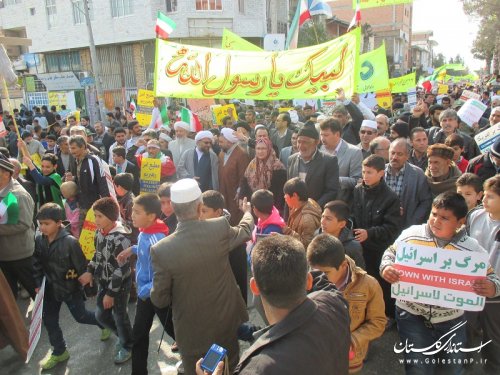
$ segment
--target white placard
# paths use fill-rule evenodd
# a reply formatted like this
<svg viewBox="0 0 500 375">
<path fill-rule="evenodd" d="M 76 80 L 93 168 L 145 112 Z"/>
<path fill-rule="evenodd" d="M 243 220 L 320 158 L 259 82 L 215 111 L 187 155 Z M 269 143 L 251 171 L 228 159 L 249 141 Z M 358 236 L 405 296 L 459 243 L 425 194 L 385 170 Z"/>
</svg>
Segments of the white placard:
<svg viewBox="0 0 500 375">
<path fill-rule="evenodd" d="M 28 363 L 37 345 L 41 335 L 42 322 L 43 310 L 43 304 L 45 288 L 46 278 L 44 277 L 40 288 L 35 298 L 33 310 L 32 314 L 32 318 L 29 331 L 29 347 L 28 349 L 26 363 Z"/>
<path fill-rule="evenodd" d="M 474 138 L 480 150 L 483 154 L 487 153 L 495 142 L 500 136 L 500 123 L 493 126 L 488 128 L 475 136 Z"/>
<path fill-rule="evenodd" d="M 480 95 L 469 90 L 463 90 L 460 99 L 464 101 L 468 101 L 470 99 L 474 99 L 479 101 L 481 98 L 481 96 Z"/>
<path fill-rule="evenodd" d="M 469 126 L 471 127 L 474 123 L 478 122 L 481 117 L 486 110 L 487 106 L 478 100 L 474 99 L 468 99 L 464 104 L 457 113 L 461 120 Z"/>
</svg>

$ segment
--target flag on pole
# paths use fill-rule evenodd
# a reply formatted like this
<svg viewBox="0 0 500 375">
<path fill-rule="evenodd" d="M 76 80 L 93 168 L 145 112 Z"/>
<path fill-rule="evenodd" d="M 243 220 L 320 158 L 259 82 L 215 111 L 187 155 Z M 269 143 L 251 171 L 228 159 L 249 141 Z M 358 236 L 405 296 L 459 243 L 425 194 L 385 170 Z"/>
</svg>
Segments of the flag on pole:
<svg viewBox="0 0 500 375">
<path fill-rule="evenodd" d="M 357 0 L 356 4 L 355 13 L 353 18 L 348 28 L 348 32 L 349 31 L 354 27 L 359 27 L 361 23 L 360 1 L 361 0 Z"/>
<path fill-rule="evenodd" d="M 292 49 L 297 48 L 299 28 L 310 18 L 315 15 L 325 15 L 328 17 L 332 17 L 332 13 L 331 8 L 325 1 L 321 0 L 300 0 L 297 5 L 297 9 L 289 29 L 285 46 L 285 49 Z"/>
<path fill-rule="evenodd" d="M 184 107 L 182 107 L 180 113 L 180 119 L 190 125 L 190 131 L 193 132 L 198 132 L 202 130 L 202 125 L 198 117 L 198 116 L 188 109 Z"/>
<path fill-rule="evenodd" d="M 171 33 L 175 30 L 176 26 L 175 22 L 171 19 L 162 13 L 163 12 L 158 11 L 157 15 L 157 19 L 155 29 L 157 38 L 163 39 L 167 39 Z"/>
<path fill-rule="evenodd" d="M 19 208 L 17 199 L 15 195 L 10 191 L 3 199 L 0 203 L 0 224 L 17 224 L 19 217 Z"/>
<path fill-rule="evenodd" d="M 160 114 L 161 118 L 162 126 L 168 126 L 170 122 L 170 120 L 168 114 L 168 109 L 166 103 L 163 103 L 161 107 L 160 108 Z"/>
<path fill-rule="evenodd" d="M 308 11 L 310 15 L 310 16 L 319 15 L 324 15 L 331 19 L 332 16 L 332 11 L 330 5 L 328 5 L 326 1 L 322 0 L 308 0 Z"/>
</svg>

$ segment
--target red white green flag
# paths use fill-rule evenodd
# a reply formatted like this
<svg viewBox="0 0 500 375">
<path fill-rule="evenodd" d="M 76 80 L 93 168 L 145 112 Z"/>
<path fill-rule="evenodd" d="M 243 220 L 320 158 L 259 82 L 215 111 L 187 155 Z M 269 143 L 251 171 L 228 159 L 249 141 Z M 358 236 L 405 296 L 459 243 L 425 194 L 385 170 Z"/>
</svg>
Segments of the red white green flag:
<svg viewBox="0 0 500 375">
<path fill-rule="evenodd" d="M 168 39 L 170 34 L 175 30 L 176 26 L 175 22 L 171 19 L 162 13 L 163 12 L 158 11 L 157 16 L 156 26 L 155 29 L 157 37 L 157 38 L 164 39 Z"/>
<path fill-rule="evenodd" d="M 203 128 L 198 116 L 188 109 L 184 107 L 182 107 L 180 113 L 180 117 L 181 121 L 183 121 L 189 124 L 190 124 L 190 131 L 193 132 L 198 132 L 202 130 Z"/>
<path fill-rule="evenodd" d="M 19 208 L 17 198 L 11 191 L 0 201 L 0 224 L 17 224 L 19 217 Z"/>
</svg>

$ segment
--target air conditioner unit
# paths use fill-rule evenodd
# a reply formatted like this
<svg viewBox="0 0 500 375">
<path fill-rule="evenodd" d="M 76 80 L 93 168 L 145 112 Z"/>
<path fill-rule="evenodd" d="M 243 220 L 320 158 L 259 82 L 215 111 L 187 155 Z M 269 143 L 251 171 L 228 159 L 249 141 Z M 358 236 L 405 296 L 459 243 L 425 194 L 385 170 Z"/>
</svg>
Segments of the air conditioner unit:
<svg viewBox="0 0 500 375">
<path fill-rule="evenodd" d="M 84 77 L 85 78 L 89 77 L 89 73 L 85 71 L 83 72 L 79 72 L 77 73 L 79 81 L 80 79 L 81 81 Z"/>
</svg>

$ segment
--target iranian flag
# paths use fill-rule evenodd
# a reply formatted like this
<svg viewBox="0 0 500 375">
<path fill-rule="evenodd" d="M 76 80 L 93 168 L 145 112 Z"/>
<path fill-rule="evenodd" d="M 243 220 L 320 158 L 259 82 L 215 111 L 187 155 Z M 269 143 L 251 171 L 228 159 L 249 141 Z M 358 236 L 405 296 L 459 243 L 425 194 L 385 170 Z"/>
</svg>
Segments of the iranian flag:
<svg viewBox="0 0 500 375">
<path fill-rule="evenodd" d="M 157 37 L 157 38 L 164 39 L 168 39 L 170 34 L 175 30 L 176 26 L 175 22 L 162 13 L 163 12 L 158 11 L 157 16 L 156 26 L 155 29 Z"/>
<path fill-rule="evenodd" d="M 19 208 L 17 199 L 15 195 L 10 191 L 2 200 L 0 203 L 0 224 L 17 224 L 19 217 Z"/>
<path fill-rule="evenodd" d="M 183 121 L 189 124 L 190 124 L 190 131 L 193 132 L 198 132 L 202 130 L 202 125 L 198 117 L 198 116 L 188 109 L 184 107 L 182 107 L 180 113 L 180 117 L 181 121 Z"/>
</svg>

